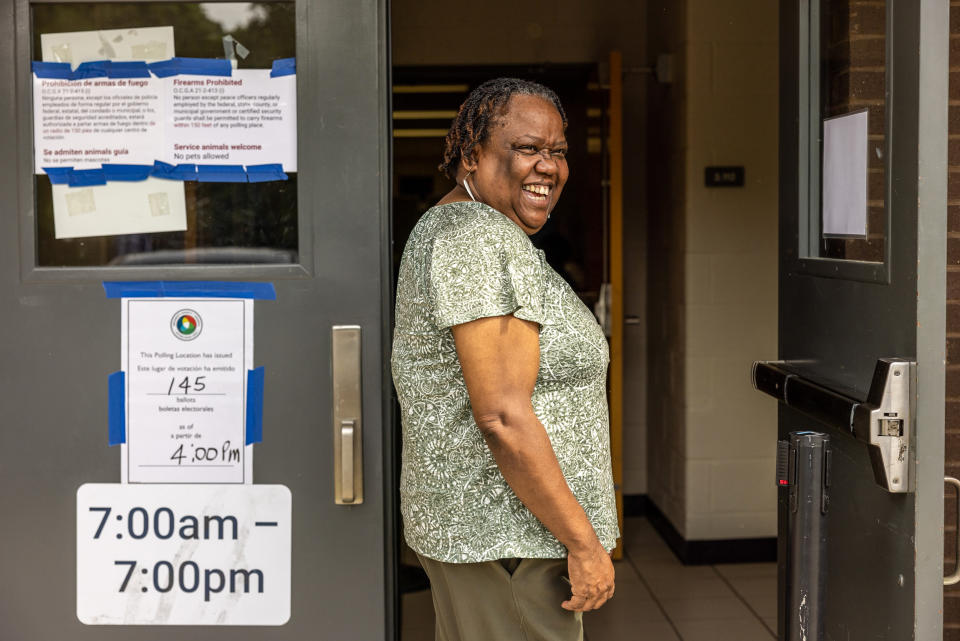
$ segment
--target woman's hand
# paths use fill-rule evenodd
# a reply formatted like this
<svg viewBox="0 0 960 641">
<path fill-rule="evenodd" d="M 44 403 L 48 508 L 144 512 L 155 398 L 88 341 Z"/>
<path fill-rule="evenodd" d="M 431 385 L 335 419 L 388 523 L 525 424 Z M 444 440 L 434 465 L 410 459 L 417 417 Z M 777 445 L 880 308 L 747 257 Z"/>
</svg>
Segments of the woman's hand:
<svg viewBox="0 0 960 641">
<path fill-rule="evenodd" d="M 534 412 L 531 399 L 539 368 L 539 326 L 511 315 L 478 319 L 452 328 L 457 351 L 469 395 L 474 418 L 504 478 L 520 500 L 568 550 L 568 569 L 574 596 L 560 605 L 569 610 L 584 611 L 595 609 L 612 596 L 614 583 L 613 566 L 584 511 L 566 483 L 547 433 Z"/>
<path fill-rule="evenodd" d="M 568 550 L 568 570 L 571 586 L 572 597 L 561 604 L 564 609 L 582 612 L 598 609 L 614 595 L 614 567 L 608 554 L 598 542 L 592 549 L 581 551 Z"/>
</svg>

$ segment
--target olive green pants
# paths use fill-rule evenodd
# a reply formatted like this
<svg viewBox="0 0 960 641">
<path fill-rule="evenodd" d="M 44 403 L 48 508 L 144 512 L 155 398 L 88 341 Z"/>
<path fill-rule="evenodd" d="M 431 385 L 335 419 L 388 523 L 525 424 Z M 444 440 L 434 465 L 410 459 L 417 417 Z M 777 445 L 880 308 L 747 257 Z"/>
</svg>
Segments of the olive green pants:
<svg viewBox="0 0 960 641">
<path fill-rule="evenodd" d="M 420 556 L 420 561 L 430 579 L 436 619 L 436 641 L 583 641 L 582 614 L 562 609 L 560 603 L 570 598 L 569 583 L 565 581 L 567 566 L 566 559 L 504 559 L 497 561 L 458 564 L 441 562 Z"/>
</svg>

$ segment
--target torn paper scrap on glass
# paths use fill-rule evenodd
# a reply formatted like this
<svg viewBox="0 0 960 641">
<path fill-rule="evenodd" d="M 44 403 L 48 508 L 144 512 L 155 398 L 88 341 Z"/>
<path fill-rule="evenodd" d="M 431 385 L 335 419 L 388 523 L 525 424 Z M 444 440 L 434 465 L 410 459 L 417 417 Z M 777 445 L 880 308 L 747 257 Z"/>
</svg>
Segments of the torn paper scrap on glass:
<svg viewBox="0 0 960 641">
<path fill-rule="evenodd" d="M 105 185 L 97 185 L 72 187 L 67 184 L 53 184 L 52 188 L 55 234 L 56 239 L 177 231 L 185 231 L 187 227 L 183 182 L 149 178 L 140 182 L 112 182 Z"/>
</svg>

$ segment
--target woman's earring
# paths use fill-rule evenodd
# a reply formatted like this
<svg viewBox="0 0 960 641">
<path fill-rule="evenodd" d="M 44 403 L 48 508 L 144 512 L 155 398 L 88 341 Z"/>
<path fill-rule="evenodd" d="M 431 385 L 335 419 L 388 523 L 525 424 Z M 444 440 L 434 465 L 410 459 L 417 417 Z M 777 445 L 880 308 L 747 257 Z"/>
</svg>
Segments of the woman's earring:
<svg viewBox="0 0 960 641">
<path fill-rule="evenodd" d="M 477 202 L 477 200 L 474 196 L 469 186 L 467 181 L 467 177 L 465 177 L 463 181 L 463 185 L 472 201 Z"/>
</svg>

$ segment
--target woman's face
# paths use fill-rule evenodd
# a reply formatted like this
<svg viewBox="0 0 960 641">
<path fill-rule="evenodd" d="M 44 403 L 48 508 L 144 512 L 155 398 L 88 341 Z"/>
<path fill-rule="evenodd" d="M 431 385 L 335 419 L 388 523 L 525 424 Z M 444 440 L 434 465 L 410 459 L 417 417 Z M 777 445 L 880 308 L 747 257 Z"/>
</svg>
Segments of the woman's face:
<svg viewBox="0 0 960 641">
<path fill-rule="evenodd" d="M 492 124 L 487 141 L 475 148 L 473 159 L 466 159 L 464 164 L 470 173 L 468 180 L 478 199 L 501 212 L 515 222 L 528 234 L 536 233 L 546 222 L 559 197 L 569 172 L 566 160 L 567 145 L 561 117 L 553 104 L 539 97 L 527 95 L 515 95 L 508 101 L 504 115 Z"/>
</svg>

